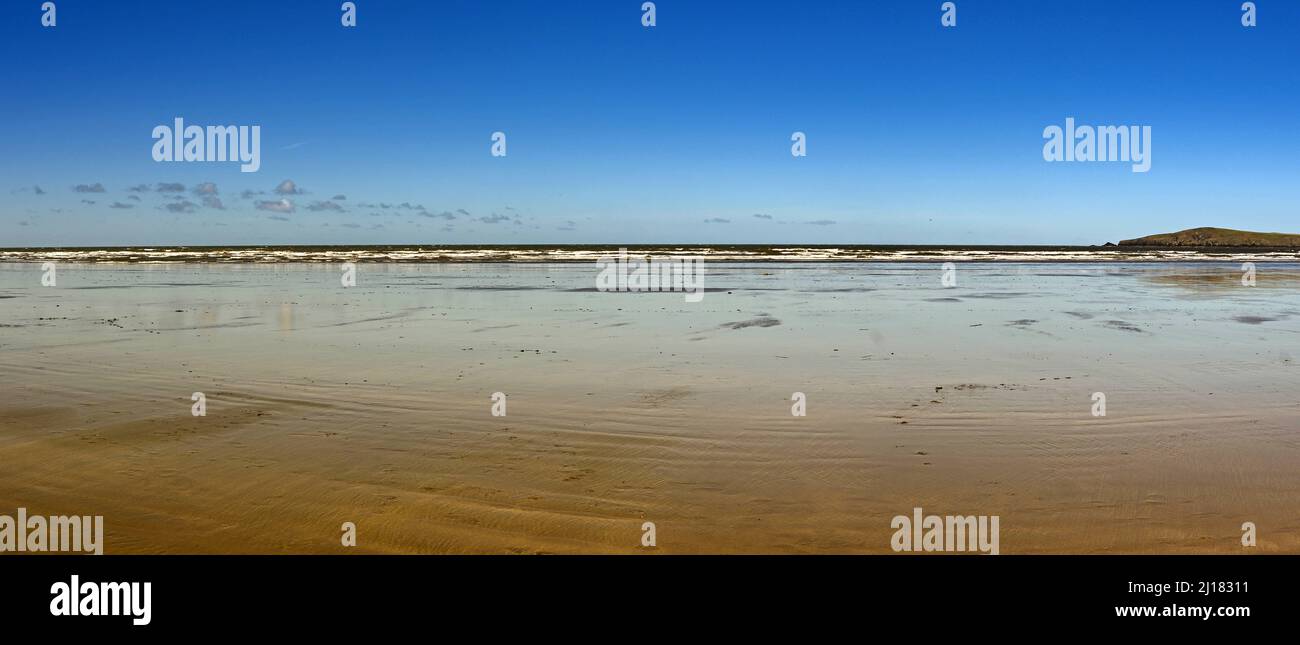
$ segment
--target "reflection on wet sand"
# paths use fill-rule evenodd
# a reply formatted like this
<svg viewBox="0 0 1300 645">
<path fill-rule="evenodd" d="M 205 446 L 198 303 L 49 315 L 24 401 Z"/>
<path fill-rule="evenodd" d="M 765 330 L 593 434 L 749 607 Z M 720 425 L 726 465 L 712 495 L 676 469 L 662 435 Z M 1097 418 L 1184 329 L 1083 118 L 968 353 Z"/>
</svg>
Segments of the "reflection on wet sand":
<svg viewBox="0 0 1300 645">
<path fill-rule="evenodd" d="M 1155 269 L 1144 272 L 1143 277 L 1154 284 L 1179 287 L 1193 291 L 1233 290 L 1246 286 L 1264 289 L 1300 290 L 1300 272 L 1293 270 L 1275 268 L 1268 265 L 1256 269 L 1253 273 L 1253 284 L 1243 284 L 1243 278 L 1248 273 L 1238 267 L 1213 265 L 1209 267 L 1194 267 L 1182 266 L 1172 269 Z"/>
</svg>

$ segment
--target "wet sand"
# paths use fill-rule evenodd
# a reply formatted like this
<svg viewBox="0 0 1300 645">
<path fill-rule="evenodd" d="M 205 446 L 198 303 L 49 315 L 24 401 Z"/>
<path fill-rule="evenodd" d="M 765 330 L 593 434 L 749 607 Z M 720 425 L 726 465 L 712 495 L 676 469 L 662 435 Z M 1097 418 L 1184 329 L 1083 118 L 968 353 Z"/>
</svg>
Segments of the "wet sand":
<svg viewBox="0 0 1300 645">
<path fill-rule="evenodd" d="M 1001 516 L 1001 553 L 1199 553 L 1300 552 L 1299 266 L 1260 264 L 1257 287 L 1241 287 L 1236 264 L 960 264 L 956 288 L 941 288 L 938 265 L 889 263 L 710 264 L 702 303 L 685 303 L 681 294 L 598 294 L 593 264 L 361 264 L 357 287 L 341 288 L 337 264 L 60 265 L 57 287 L 41 287 L 39 263 L 0 264 L 0 512 L 104 515 L 105 553 L 888 553 L 891 518 L 921 505 L 927 513 Z M 1241 523 L 1258 525 L 1258 548 L 1240 547 Z M 341 522 L 358 526 L 357 548 L 339 546 Z M 207 417 L 190 416 L 191 392 L 207 394 Z M 808 417 L 791 417 L 790 396 L 807 393 Z M 641 524 L 657 525 L 657 548 L 641 548 Z M 491 394 L 508 395 L 508 416 L 491 416 Z M 1107 417 L 1093 418 L 1091 394 L 1107 394 Z"/>
</svg>

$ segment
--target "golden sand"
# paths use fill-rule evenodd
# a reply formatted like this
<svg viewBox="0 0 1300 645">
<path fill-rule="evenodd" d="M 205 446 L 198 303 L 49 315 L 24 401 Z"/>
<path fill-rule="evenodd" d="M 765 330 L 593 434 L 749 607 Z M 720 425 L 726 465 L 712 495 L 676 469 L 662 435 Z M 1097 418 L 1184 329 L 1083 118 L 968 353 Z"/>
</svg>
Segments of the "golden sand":
<svg viewBox="0 0 1300 645">
<path fill-rule="evenodd" d="M 1000 515 L 1002 553 L 1239 553 L 1242 522 L 1258 525 L 1258 552 L 1300 552 L 1300 433 L 1294 357 L 1300 313 L 1295 290 L 1188 292 L 1184 281 L 999 268 L 963 274 L 958 289 L 940 289 L 913 269 L 748 270 L 710 276 L 715 292 L 696 307 L 668 294 L 607 294 L 566 291 L 590 281 L 590 268 L 504 269 L 456 266 L 364 269 L 358 288 L 339 289 L 331 267 L 119 269 L 64 271 L 58 290 L 21 285 L 12 265 L 4 275 L 0 343 L 0 510 L 24 506 L 33 513 L 104 515 L 107 553 L 889 553 L 891 517 L 924 507 L 928 513 Z M 340 525 L 350 520 L 359 527 L 356 549 L 340 546 Z M 791 392 L 808 394 L 808 417 L 790 416 Z M 508 416 L 491 416 L 491 394 L 507 393 Z M 1090 415 L 1092 392 L 1108 396 L 1107 417 Z M 657 547 L 641 547 L 641 526 L 656 523 Z M 192 392 L 206 394 L 207 415 L 191 416 Z M 736 325 L 765 317 L 778 324 Z"/>
</svg>

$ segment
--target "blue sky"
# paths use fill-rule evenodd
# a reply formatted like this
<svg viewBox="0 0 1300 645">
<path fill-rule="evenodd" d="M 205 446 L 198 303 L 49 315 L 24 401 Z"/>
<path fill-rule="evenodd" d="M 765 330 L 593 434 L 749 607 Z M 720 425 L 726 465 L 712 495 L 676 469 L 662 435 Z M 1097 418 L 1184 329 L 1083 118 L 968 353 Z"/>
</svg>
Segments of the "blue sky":
<svg viewBox="0 0 1300 645">
<path fill-rule="evenodd" d="M 1203 225 L 1300 232 L 1300 2 L 1258 0 L 1258 27 L 1242 28 L 1239 1 L 957 0 L 957 27 L 940 27 L 940 0 L 795 2 L 662 0 L 653 29 L 641 25 L 641 0 L 447 1 L 358 0 L 358 26 L 342 28 L 338 1 L 214 2 L 56 0 L 58 27 L 42 28 L 40 0 L 10 0 L 0 14 L 0 246 L 31 245 L 413 243 L 773 243 L 1090 244 Z M 261 125 L 261 171 L 241 174 L 236 163 L 155 163 L 151 130 L 178 117 L 197 125 Z M 1124 163 L 1046 163 L 1042 129 L 1068 117 L 1085 124 L 1152 126 L 1152 168 L 1136 174 Z M 792 158 L 790 136 L 796 130 L 808 134 L 808 156 Z M 490 156 L 491 133 L 507 133 L 507 157 Z M 196 186 L 213 183 L 222 207 L 203 199 Z M 258 202 L 292 202 L 293 212 L 263 211 Z M 159 184 L 182 184 L 182 193 L 157 191 Z M 275 194 L 284 179 L 300 192 Z"/>
</svg>

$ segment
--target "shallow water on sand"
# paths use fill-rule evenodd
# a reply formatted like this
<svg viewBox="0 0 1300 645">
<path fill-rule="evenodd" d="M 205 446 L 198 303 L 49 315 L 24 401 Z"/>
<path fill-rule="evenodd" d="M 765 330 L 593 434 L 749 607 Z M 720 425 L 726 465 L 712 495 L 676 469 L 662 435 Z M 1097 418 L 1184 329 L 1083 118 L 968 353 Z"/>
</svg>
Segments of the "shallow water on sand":
<svg viewBox="0 0 1300 645">
<path fill-rule="evenodd" d="M 1300 318 L 1300 264 L 1259 264 L 1256 287 L 1243 287 L 1238 264 L 962 263 L 955 288 L 942 288 L 936 263 L 709 263 L 702 302 L 686 302 L 681 293 L 598 293 L 594 264 L 360 264 L 355 288 L 340 287 L 338 264 L 58 265 L 57 286 L 42 288 L 40 263 L 0 263 L 0 510 L 26 506 L 33 514 L 104 514 L 107 553 L 171 552 L 218 553 L 339 552 L 339 524 L 356 522 L 359 551 L 436 553 L 641 552 L 641 523 L 656 522 L 658 552 L 889 552 L 891 518 L 922 506 L 927 514 L 1000 515 L 1001 553 L 1240 552 L 1240 525 L 1256 522 L 1260 551 L 1300 552 L 1300 402 L 1296 397 Z M 808 417 L 790 416 L 791 393 L 806 393 Z M 508 416 L 490 415 L 493 391 L 508 395 Z M 207 417 L 190 416 L 192 392 L 207 395 Z M 1106 417 L 1092 416 L 1094 391 L 1107 395 Z"/>
</svg>

